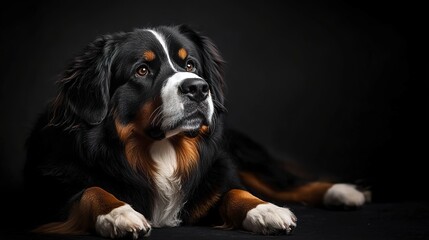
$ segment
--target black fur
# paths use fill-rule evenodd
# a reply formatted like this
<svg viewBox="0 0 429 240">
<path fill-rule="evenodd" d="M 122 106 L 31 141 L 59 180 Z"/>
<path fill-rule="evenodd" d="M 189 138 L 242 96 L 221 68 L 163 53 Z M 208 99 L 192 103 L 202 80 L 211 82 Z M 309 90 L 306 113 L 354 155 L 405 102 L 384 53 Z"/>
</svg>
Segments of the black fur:
<svg viewBox="0 0 429 240">
<path fill-rule="evenodd" d="M 133 120 L 142 103 L 154 98 L 162 85 L 155 79 L 161 79 L 166 72 L 161 71 L 150 81 L 140 81 L 133 75 L 139 61 L 138 56 L 150 42 L 140 29 L 132 32 L 115 34 L 100 37 L 85 48 L 83 52 L 72 61 L 58 82 L 59 90 L 58 95 L 41 115 L 27 141 L 27 162 L 25 168 L 25 177 L 28 197 L 32 200 L 31 208 L 34 212 L 29 214 L 33 226 L 54 221 L 64 220 L 68 210 L 69 203 L 80 196 L 83 189 L 93 186 L 99 186 L 113 194 L 119 199 L 128 203 L 150 220 L 154 189 L 145 175 L 138 173 L 130 167 L 125 157 L 123 144 L 118 137 L 115 127 L 115 118 L 124 124 Z M 222 193 L 232 188 L 241 188 L 230 158 L 223 144 L 224 93 L 223 70 L 223 61 L 213 43 L 208 39 L 186 26 L 176 27 L 161 27 L 156 30 L 170 37 L 170 41 L 178 41 L 182 44 L 186 44 L 198 65 L 199 73 L 209 84 L 215 107 L 215 127 L 210 128 L 209 134 L 203 135 L 199 145 L 200 157 L 197 168 L 190 174 L 190 178 L 184 184 L 186 203 L 180 217 L 184 223 L 190 222 L 190 213 L 214 191 Z"/>
</svg>

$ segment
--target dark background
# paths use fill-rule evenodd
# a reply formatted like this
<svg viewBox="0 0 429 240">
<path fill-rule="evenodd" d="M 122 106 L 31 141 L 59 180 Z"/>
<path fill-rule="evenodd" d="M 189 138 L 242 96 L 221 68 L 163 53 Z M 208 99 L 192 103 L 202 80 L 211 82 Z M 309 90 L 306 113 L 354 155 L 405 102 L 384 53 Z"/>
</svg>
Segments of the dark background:
<svg viewBox="0 0 429 240">
<path fill-rule="evenodd" d="M 9 7 L 3 2 L 1 11 L 0 65 L 1 69 L 0 90 L 0 172 L 1 190 L 8 192 L 18 188 L 22 182 L 21 173 L 25 157 L 24 142 L 38 114 L 55 93 L 55 81 L 69 59 L 88 43 L 103 34 L 165 24 L 188 24 L 208 36 L 215 42 L 226 61 L 228 125 L 243 131 L 267 147 L 276 157 L 305 165 L 312 172 L 322 177 L 333 176 L 342 181 L 363 180 L 372 186 L 375 201 L 403 201 L 424 199 L 427 170 L 422 166 L 428 159 L 428 86 L 428 39 L 423 36 L 427 31 L 427 13 L 423 12 L 423 6 L 411 1 L 404 2 L 284 1 L 258 1 L 254 3 L 243 1 L 153 1 L 74 1 L 14 2 Z"/>
</svg>

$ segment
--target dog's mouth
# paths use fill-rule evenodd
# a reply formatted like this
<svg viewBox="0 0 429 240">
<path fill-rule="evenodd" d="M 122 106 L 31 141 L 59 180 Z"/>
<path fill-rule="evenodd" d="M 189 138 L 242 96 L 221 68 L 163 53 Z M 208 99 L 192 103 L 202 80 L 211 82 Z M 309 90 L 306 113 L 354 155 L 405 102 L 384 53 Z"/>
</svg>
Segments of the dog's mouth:
<svg viewBox="0 0 429 240">
<path fill-rule="evenodd" d="M 190 115 L 179 122 L 178 122 L 177 126 L 174 127 L 170 130 L 166 132 L 166 136 L 167 138 L 177 134 L 178 133 L 183 132 L 186 136 L 191 137 L 196 137 L 198 134 L 202 126 L 208 126 L 208 121 L 206 117 L 201 113 L 200 112 L 196 112 L 196 113 Z"/>
<path fill-rule="evenodd" d="M 171 137 L 180 133 L 182 133 L 186 136 L 191 138 L 195 137 L 199 134 L 200 130 L 203 126 L 209 126 L 209 121 L 204 113 L 200 111 L 195 111 L 195 112 L 188 114 L 184 117 L 179 120 L 173 125 L 172 125 L 167 128 L 160 126 L 154 126 L 150 128 L 147 132 L 149 136 L 155 140 L 159 140 Z"/>
</svg>

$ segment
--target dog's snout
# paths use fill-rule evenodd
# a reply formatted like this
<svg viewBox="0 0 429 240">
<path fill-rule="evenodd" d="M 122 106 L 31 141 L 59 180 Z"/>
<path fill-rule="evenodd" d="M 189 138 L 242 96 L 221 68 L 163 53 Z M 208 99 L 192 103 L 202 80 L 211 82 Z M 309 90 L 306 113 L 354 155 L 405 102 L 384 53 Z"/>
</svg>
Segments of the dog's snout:
<svg viewBox="0 0 429 240">
<path fill-rule="evenodd" d="M 209 91 L 209 85 L 203 79 L 195 78 L 188 78 L 190 79 L 185 79 L 179 87 L 179 91 L 183 94 L 187 96 L 192 100 L 197 102 L 201 102 L 207 98 Z"/>
</svg>

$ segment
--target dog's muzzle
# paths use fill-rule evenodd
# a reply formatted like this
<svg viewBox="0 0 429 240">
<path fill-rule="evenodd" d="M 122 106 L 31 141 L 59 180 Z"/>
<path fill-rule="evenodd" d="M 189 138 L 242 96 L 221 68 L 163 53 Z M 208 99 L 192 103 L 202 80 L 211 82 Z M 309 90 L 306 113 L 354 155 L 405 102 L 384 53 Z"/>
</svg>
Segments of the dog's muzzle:
<svg viewBox="0 0 429 240">
<path fill-rule="evenodd" d="M 194 73 L 184 72 L 177 72 L 167 79 L 161 91 L 162 109 L 162 121 L 160 125 L 151 130 L 149 134 L 156 139 L 168 138 L 182 132 L 190 137 L 194 137 L 198 135 L 199 131 L 203 125 L 209 126 L 212 122 L 213 112 L 214 112 L 213 101 L 211 96 L 209 84 L 203 79 Z"/>
</svg>

